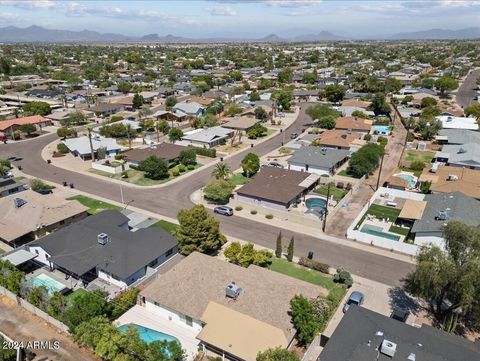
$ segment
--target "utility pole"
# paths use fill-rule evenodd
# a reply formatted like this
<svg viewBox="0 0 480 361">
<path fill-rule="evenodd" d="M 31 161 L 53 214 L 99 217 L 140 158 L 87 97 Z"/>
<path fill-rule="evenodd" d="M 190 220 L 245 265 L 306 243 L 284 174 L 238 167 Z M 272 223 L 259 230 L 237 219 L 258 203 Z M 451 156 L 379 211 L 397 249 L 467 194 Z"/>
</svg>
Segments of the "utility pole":
<svg viewBox="0 0 480 361">
<path fill-rule="evenodd" d="M 377 179 L 376 190 L 378 190 L 380 181 L 381 174 L 383 163 L 385 152 L 382 154 L 381 161 L 379 171 L 378 177 Z"/>
<path fill-rule="evenodd" d="M 325 232 L 326 225 L 326 221 L 328 212 L 328 203 L 330 194 L 330 190 L 331 182 L 328 183 L 327 192 L 327 199 L 325 204 L 324 213 L 322 229 L 323 232 Z"/>
<path fill-rule="evenodd" d="M 124 201 L 123 189 L 121 184 L 120 183 L 120 187 L 121 203 L 124 204 L 125 204 Z"/>
</svg>

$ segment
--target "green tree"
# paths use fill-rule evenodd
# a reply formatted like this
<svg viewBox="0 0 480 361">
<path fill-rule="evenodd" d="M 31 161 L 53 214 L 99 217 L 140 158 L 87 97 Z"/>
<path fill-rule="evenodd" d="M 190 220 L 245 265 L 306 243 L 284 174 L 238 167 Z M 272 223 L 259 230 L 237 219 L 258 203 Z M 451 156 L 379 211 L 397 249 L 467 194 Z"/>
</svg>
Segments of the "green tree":
<svg viewBox="0 0 480 361">
<path fill-rule="evenodd" d="M 179 159 L 180 164 L 182 164 L 186 166 L 191 165 L 195 165 L 197 162 L 196 157 L 196 153 L 194 149 L 185 149 L 180 152 Z"/>
<path fill-rule="evenodd" d="M 406 277 L 406 290 L 415 296 L 420 297 L 431 304 L 434 315 L 442 325 L 456 312 L 467 318 L 472 317 L 474 312 L 479 311 L 480 303 L 479 295 L 480 291 L 480 228 L 476 226 L 470 226 L 458 221 L 451 221 L 443 228 L 443 236 L 445 240 L 445 251 L 434 245 L 422 247 L 417 257 L 417 265 L 415 270 Z"/>
<path fill-rule="evenodd" d="M 315 72 L 311 72 L 313 73 L 304 73 L 302 77 L 302 81 L 307 84 L 315 84 L 317 81 L 317 73 Z"/>
<path fill-rule="evenodd" d="M 315 317 L 314 311 L 312 306 L 308 300 L 304 296 L 300 295 L 296 295 L 291 299 L 290 304 L 292 319 L 294 325 L 297 331 L 297 336 L 298 342 L 302 345 L 306 345 L 313 341 L 319 329 L 319 325 Z"/>
<path fill-rule="evenodd" d="M 235 185 L 227 180 L 218 179 L 211 181 L 204 187 L 203 192 L 206 199 L 218 204 L 223 204 L 227 203 L 231 195 Z"/>
<path fill-rule="evenodd" d="M 203 253 L 210 253 L 218 251 L 222 245 L 226 242 L 225 236 L 220 232 L 219 223 L 214 217 L 209 214 L 203 205 L 196 205 L 189 209 L 183 209 L 179 211 L 177 218 L 180 224 L 176 230 L 175 235 L 179 244 L 179 249 L 182 254 L 187 255 L 195 251 Z"/>
<path fill-rule="evenodd" d="M 474 116 L 477 120 L 478 123 L 480 120 L 480 103 L 475 103 L 470 105 L 465 108 L 465 114 L 468 116 Z"/>
<path fill-rule="evenodd" d="M 282 84 L 286 83 L 290 83 L 292 81 L 293 71 L 289 68 L 285 68 L 280 71 L 277 76 L 278 82 Z"/>
<path fill-rule="evenodd" d="M 349 272 L 345 270 L 346 269 L 340 267 L 340 268 L 337 269 L 335 274 L 334 277 L 334 281 L 338 283 L 344 284 L 348 287 L 351 287 L 353 284 L 353 280 Z"/>
<path fill-rule="evenodd" d="M 292 351 L 284 349 L 280 347 L 275 348 L 271 348 L 266 350 L 262 352 L 259 352 L 256 358 L 256 361 L 300 361 L 300 358 Z"/>
<path fill-rule="evenodd" d="M 341 113 L 329 106 L 324 104 L 316 104 L 318 105 L 311 106 L 306 110 L 306 114 L 310 116 L 314 122 L 316 119 L 316 125 L 321 128 L 328 129 L 333 129 L 336 124 L 336 119 L 341 116 Z"/>
<path fill-rule="evenodd" d="M 169 177 L 168 166 L 167 162 L 163 159 L 162 159 L 155 155 L 152 155 L 140 162 L 139 161 L 138 169 L 145 172 L 145 177 L 150 179 L 157 180 L 163 179 Z"/>
<path fill-rule="evenodd" d="M 386 93 L 397 93 L 401 90 L 403 86 L 400 80 L 397 79 L 392 77 L 390 77 L 385 80 L 384 87 Z"/>
<path fill-rule="evenodd" d="M 264 108 L 262 107 L 256 107 L 254 111 L 255 117 L 257 119 L 259 119 L 263 121 L 267 119 L 268 118 L 268 114 Z"/>
<path fill-rule="evenodd" d="M 221 162 L 216 164 L 212 172 L 212 176 L 213 176 L 218 180 L 226 180 L 230 177 L 232 173 L 231 169 L 229 165 L 223 162 Z"/>
<path fill-rule="evenodd" d="M 182 139 L 183 135 L 184 135 L 182 130 L 179 128 L 171 128 L 169 132 L 169 139 L 172 143 L 176 143 L 175 142 Z"/>
<path fill-rule="evenodd" d="M 252 101 L 257 101 L 261 100 L 260 95 L 258 92 L 255 91 L 251 93 L 249 98 L 251 102 Z"/>
<path fill-rule="evenodd" d="M 132 84 L 126 81 L 122 80 L 118 82 L 117 87 L 118 91 L 119 91 L 125 94 L 129 93 L 132 88 Z"/>
<path fill-rule="evenodd" d="M 0 361 L 16 361 L 17 359 L 17 350 L 13 348 L 4 347 L 0 347 Z M 0 334 L 0 342 L 3 346 L 4 345 L 5 339 Z M 0 73 L 1 71 L 1 61 L 0 63 Z M 0 58 L 0 62 L 1 60 L 3 58 Z"/>
<path fill-rule="evenodd" d="M 55 292 L 49 300 L 48 299 L 47 313 L 51 316 L 57 319 L 61 319 L 62 316 L 67 306 L 67 300 L 65 296 L 64 296 L 59 292 Z"/>
<path fill-rule="evenodd" d="M 271 96 L 272 100 L 274 100 L 282 110 L 286 111 L 290 111 L 291 107 L 291 103 L 293 100 L 293 94 L 292 90 L 288 89 L 284 89 L 277 91 L 273 92 Z"/>
<path fill-rule="evenodd" d="M 62 321 L 69 327 L 70 331 L 75 332 L 76 327 L 86 320 L 89 320 L 97 316 L 103 316 L 110 317 L 112 309 L 112 306 L 106 301 L 106 294 L 104 291 L 96 290 L 89 292 L 83 292 L 74 298 L 70 300 L 68 307 L 63 314 Z"/>
<path fill-rule="evenodd" d="M 272 253 L 266 250 L 255 250 L 253 243 L 249 243 L 242 245 L 238 242 L 233 242 L 230 246 L 226 248 L 224 254 L 227 259 L 232 263 L 239 265 L 246 268 L 253 264 L 262 267 L 268 267 L 271 263 Z"/>
<path fill-rule="evenodd" d="M 144 100 L 143 96 L 137 93 L 135 93 L 133 97 L 132 104 L 135 109 L 139 109 L 140 108 L 145 104 L 145 100 Z"/>
<path fill-rule="evenodd" d="M 431 181 L 422 181 L 420 185 L 420 189 L 421 193 L 425 194 L 429 194 L 432 183 Z"/>
<path fill-rule="evenodd" d="M 349 170 L 353 176 L 360 178 L 361 177 L 372 172 L 378 165 L 381 157 L 384 151 L 383 146 L 373 143 L 369 143 L 361 148 L 356 152 L 352 153 L 349 163 Z"/>
<path fill-rule="evenodd" d="M 260 161 L 258 155 L 255 154 L 250 152 L 243 158 L 241 162 L 241 166 L 243 170 L 243 172 L 247 177 L 251 177 L 252 176 L 258 172 L 260 168 Z"/>
<path fill-rule="evenodd" d="M 20 293 L 21 285 L 24 279 L 24 273 L 18 270 L 13 264 L 8 261 L 0 260 L 0 286 L 1 286 L 7 289 L 11 292 L 17 295 Z"/>
<path fill-rule="evenodd" d="M 283 249 L 282 244 L 282 235 L 281 231 L 280 231 L 277 237 L 276 242 L 276 246 L 275 255 L 277 258 L 281 258 L 282 256 Z"/>
<path fill-rule="evenodd" d="M 293 261 L 294 251 L 294 237 L 292 236 L 288 245 L 287 250 L 287 259 L 290 263 L 291 262 Z"/>
<path fill-rule="evenodd" d="M 136 287 L 131 287 L 117 295 L 112 302 L 114 306 L 112 312 L 112 319 L 116 319 L 137 303 L 138 293 L 139 295 L 139 289 L 135 288 Z"/>
<path fill-rule="evenodd" d="M 425 118 L 422 116 L 416 123 L 415 127 L 415 131 L 419 133 L 422 139 L 426 140 L 430 140 L 433 139 L 440 129 L 442 129 L 442 124 L 440 120 L 435 119 L 431 119 Z"/>
<path fill-rule="evenodd" d="M 337 84 L 332 84 L 334 85 L 327 85 L 325 88 L 325 95 L 328 101 L 333 102 L 340 102 L 344 98 L 346 91 L 345 87 L 341 85 Z"/>
<path fill-rule="evenodd" d="M 26 133 L 29 137 L 34 131 L 35 133 L 36 129 L 35 125 L 31 124 L 24 124 L 20 126 L 20 130 L 24 133 Z"/>
<path fill-rule="evenodd" d="M 70 113 L 67 119 L 62 121 L 61 122 L 62 125 L 66 126 L 75 125 L 79 125 L 84 124 L 86 120 L 86 116 L 80 111 L 75 111 L 71 113 Z"/>
<path fill-rule="evenodd" d="M 386 101 L 384 93 L 376 93 L 373 98 L 369 108 L 371 110 L 377 115 L 385 114 L 389 114 L 391 109 L 387 102 Z"/>
<path fill-rule="evenodd" d="M 423 78 L 421 81 L 421 87 L 429 89 L 433 89 L 433 88 L 435 85 L 435 80 L 433 78 L 427 77 L 428 78 Z"/>
<path fill-rule="evenodd" d="M 233 70 L 228 73 L 228 75 L 229 77 L 236 81 L 241 81 L 243 78 L 242 73 L 240 71 L 236 70 Z"/>
<path fill-rule="evenodd" d="M 365 113 L 359 110 L 356 110 L 352 112 L 352 116 L 355 117 L 363 119 L 369 119 L 369 116 Z"/>
<path fill-rule="evenodd" d="M 165 103 L 166 109 L 169 110 L 174 107 L 177 103 L 178 102 L 177 98 L 173 95 L 171 95 L 166 98 Z"/>
<path fill-rule="evenodd" d="M 225 110 L 225 116 L 229 117 L 234 116 L 238 114 L 242 113 L 243 109 L 237 104 L 233 103 Z"/>
<path fill-rule="evenodd" d="M 437 101 L 435 98 L 431 97 L 423 97 L 421 101 L 421 108 L 425 108 L 435 106 L 437 105 Z"/>
<path fill-rule="evenodd" d="M 57 135 L 62 138 L 65 139 L 68 137 L 69 137 L 73 136 L 74 132 L 73 129 L 64 126 L 57 129 Z"/>
<path fill-rule="evenodd" d="M 436 80 L 435 82 L 435 86 L 437 90 L 438 90 L 443 94 L 444 94 L 449 91 L 456 89 L 459 85 L 457 81 L 450 76 L 446 75 L 444 75 Z"/>
<path fill-rule="evenodd" d="M 268 131 L 268 130 L 266 127 L 259 123 L 257 123 L 251 127 L 247 132 L 247 135 L 249 139 L 255 139 L 266 136 Z"/>
<path fill-rule="evenodd" d="M 39 101 L 35 101 L 24 105 L 23 107 L 23 111 L 31 115 L 39 115 L 44 116 L 51 113 L 51 108 L 49 104 L 45 102 Z"/>
</svg>

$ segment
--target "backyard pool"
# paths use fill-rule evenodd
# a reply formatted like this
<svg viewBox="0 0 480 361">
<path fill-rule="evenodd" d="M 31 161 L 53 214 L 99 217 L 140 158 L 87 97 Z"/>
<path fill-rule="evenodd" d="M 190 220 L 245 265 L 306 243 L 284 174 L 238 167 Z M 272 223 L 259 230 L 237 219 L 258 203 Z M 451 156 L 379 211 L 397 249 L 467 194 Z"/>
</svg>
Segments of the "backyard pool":
<svg viewBox="0 0 480 361">
<path fill-rule="evenodd" d="M 135 324 L 125 324 L 118 327 L 120 332 L 125 333 L 129 327 L 134 327 L 137 331 L 141 339 L 146 343 L 150 343 L 154 341 L 169 341 L 167 342 L 175 341 L 180 344 L 180 342 L 177 338 L 167 334 L 157 331 Z"/>
<path fill-rule="evenodd" d="M 376 130 L 379 134 L 383 134 L 386 135 L 390 134 L 390 131 L 389 126 L 383 125 L 376 125 L 374 126 L 373 127 L 375 132 Z"/>
<path fill-rule="evenodd" d="M 322 198 L 321 198 L 313 197 L 315 198 L 310 198 L 306 199 L 305 203 L 308 209 L 324 209 L 326 204 L 326 200 Z"/>
<path fill-rule="evenodd" d="M 394 175 L 397 177 L 399 177 L 407 181 L 410 188 L 414 188 L 417 182 L 417 178 L 414 176 L 410 174 L 406 173 L 399 173 Z"/>
<path fill-rule="evenodd" d="M 370 225 L 365 225 L 361 228 L 361 232 L 376 236 L 382 237 L 391 240 L 398 241 L 400 240 L 400 236 L 389 233 L 383 232 L 383 229 L 380 227 L 378 227 Z"/>
<path fill-rule="evenodd" d="M 48 291 L 49 295 L 53 295 L 56 292 L 60 292 L 68 287 L 45 274 L 43 273 L 42 273 L 30 279 L 27 283 L 34 287 L 41 287 L 41 286 L 45 287 Z"/>
</svg>

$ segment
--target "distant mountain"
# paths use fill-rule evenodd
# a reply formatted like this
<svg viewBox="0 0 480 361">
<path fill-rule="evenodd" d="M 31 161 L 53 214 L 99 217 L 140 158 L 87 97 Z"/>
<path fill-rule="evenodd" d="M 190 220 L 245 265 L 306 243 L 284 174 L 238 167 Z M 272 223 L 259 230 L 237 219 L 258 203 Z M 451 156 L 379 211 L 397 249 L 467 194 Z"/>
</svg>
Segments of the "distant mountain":
<svg viewBox="0 0 480 361">
<path fill-rule="evenodd" d="M 330 32 L 326 31 L 321 31 L 320 33 L 316 34 L 308 34 L 296 36 L 291 40 L 301 42 L 312 41 L 336 41 L 347 40 L 348 38 L 336 35 Z"/>
<path fill-rule="evenodd" d="M 422 31 L 401 33 L 395 34 L 388 37 L 386 39 L 399 40 L 414 40 L 429 39 L 433 40 L 464 39 L 476 39 L 480 38 L 480 27 L 472 27 L 458 30 L 442 29 L 431 29 Z"/>
<path fill-rule="evenodd" d="M 286 42 L 287 40 L 282 38 L 275 34 L 270 34 L 260 39 L 254 39 L 255 41 L 266 42 Z"/>
</svg>

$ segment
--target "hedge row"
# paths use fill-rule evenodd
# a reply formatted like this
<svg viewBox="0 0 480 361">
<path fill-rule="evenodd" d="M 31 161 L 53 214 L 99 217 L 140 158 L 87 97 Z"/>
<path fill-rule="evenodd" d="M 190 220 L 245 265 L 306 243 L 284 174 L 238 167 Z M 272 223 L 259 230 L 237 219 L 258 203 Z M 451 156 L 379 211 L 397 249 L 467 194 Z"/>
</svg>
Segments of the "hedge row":
<svg viewBox="0 0 480 361">
<path fill-rule="evenodd" d="M 214 158 L 216 157 L 216 149 L 212 148 L 208 148 L 192 147 L 198 156 L 199 155 Z"/>
<path fill-rule="evenodd" d="M 323 273 L 328 274 L 329 272 L 329 265 L 321 262 L 304 257 L 303 257 L 299 259 L 299 264 L 303 266 Z"/>
</svg>

